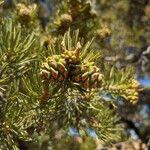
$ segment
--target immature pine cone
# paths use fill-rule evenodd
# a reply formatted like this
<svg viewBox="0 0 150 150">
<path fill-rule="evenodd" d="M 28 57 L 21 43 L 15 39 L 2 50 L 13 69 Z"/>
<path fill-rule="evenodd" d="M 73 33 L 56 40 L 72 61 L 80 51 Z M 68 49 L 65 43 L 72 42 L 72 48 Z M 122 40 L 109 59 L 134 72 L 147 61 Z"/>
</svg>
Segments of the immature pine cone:
<svg viewBox="0 0 150 150">
<path fill-rule="evenodd" d="M 102 79 L 102 75 L 99 70 L 99 68 L 95 66 L 93 62 L 87 63 L 89 62 L 85 63 L 80 65 L 79 64 L 73 76 L 73 81 L 80 84 L 83 88 L 87 89 L 88 88 L 97 88 L 100 83 Z"/>
<path fill-rule="evenodd" d="M 53 55 L 55 56 L 48 57 L 46 60 L 46 62 L 42 63 L 41 70 L 40 74 L 43 80 L 47 80 L 53 82 L 58 82 L 62 81 L 61 82 L 65 80 L 68 76 L 68 72 L 66 67 L 66 63 L 64 59 L 59 55 Z"/>
</svg>

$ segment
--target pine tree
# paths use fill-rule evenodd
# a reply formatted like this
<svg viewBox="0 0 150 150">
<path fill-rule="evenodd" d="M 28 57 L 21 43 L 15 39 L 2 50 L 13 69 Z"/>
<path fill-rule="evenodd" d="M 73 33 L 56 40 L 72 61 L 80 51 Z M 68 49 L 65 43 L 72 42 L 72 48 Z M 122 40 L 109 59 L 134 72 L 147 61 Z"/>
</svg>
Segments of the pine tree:
<svg viewBox="0 0 150 150">
<path fill-rule="evenodd" d="M 111 35 L 113 40 L 117 39 L 108 25 L 109 15 L 97 21 L 99 12 L 95 10 L 98 1 L 94 1 L 66 0 L 53 2 L 53 13 L 46 11 L 43 12 L 49 1 L 34 3 L 34 1 L 29 1 L 23 0 L 18 2 L 17 0 L 12 2 L 11 8 L 6 1 L 0 2 L 1 7 L 0 30 L 0 122 L 0 149 L 47 149 L 72 149 L 72 144 L 75 144 L 74 149 L 96 149 L 96 140 L 90 136 L 89 130 L 95 132 L 95 136 L 102 144 L 107 145 L 120 141 L 123 128 L 120 122 L 120 117 L 116 114 L 118 103 L 132 103 L 133 106 L 137 101 L 139 86 L 137 81 L 133 77 L 134 72 L 132 66 L 128 64 L 122 68 L 117 67 L 116 63 L 105 62 L 104 59 L 108 52 L 104 50 L 105 47 L 112 49 L 112 47 L 118 51 L 118 44 L 112 43 L 107 45 L 107 40 L 109 40 Z M 70 128 L 77 132 L 77 136 L 69 135 Z M 41 17 L 52 21 L 47 24 L 42 22 Z M 107 2 L 103 1 L 101 3 L 107 7 Z M 125 56 L 124 52 L 120 52 L 122 56 Z M 106 23 L 104 24 L 106 18 Z"/>
</svg>

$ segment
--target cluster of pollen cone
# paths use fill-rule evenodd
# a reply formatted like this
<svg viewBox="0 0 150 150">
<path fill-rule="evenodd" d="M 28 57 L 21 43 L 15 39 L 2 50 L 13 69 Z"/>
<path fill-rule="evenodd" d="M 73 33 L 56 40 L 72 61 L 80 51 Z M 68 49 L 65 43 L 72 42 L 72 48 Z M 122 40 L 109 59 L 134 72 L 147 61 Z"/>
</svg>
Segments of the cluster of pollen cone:
<svg viewBox="0 0 150 150">
<path fill-rule="evenodd" d="M 41 70 L 40 74 L 43 80 L 44 81 L 55 84 L 67 82 L 71 82 L 76 84 L 85 89 L 92 88 L 97 88 L 101 83 L 102 79 L 102 75 L 98 67 L 94 65 L 94 62 L 85 61 L 80 57 L 80 53 L 79 49 L 74 49 L 76 50 L 65 50 L 59 55 L 54 55 L 49 57 L 43 62 L 41 66 Z"/>
</svg>

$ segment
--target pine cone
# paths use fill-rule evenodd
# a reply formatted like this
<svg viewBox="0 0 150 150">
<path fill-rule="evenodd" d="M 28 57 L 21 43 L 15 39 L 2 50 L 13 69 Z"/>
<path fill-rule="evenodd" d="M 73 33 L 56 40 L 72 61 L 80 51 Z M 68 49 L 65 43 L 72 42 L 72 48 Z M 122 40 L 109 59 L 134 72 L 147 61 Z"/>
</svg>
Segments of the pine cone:
<svg viewBox="0 0 150 150">
<path fill-rule="evenodd" d="M 95 66 L 93 62 L 89 62 L 91 63 L 87 63 L 79 65 L 77 70 L 74 75 L 72 80 L 77 83 L 79 83 L 82 87 L 86 89 L 89 88 L 97 88 L 99 84 L 102 79 L 102 75 L 99 70 L 99 68 Z"/>
<path fill-rule="evenodd" d="M 46 62 L 42 63 L 41 70 L 40 74 L 43 80 L 48 80 L 52 82 L 61 82 L 65 80 L 68 76 L 68 72 L 66 67 L 66 63 L 64 59 L 59 55 L 55 55 L 51 57 L 48 57 L 46 60 Z"/>
</svg>

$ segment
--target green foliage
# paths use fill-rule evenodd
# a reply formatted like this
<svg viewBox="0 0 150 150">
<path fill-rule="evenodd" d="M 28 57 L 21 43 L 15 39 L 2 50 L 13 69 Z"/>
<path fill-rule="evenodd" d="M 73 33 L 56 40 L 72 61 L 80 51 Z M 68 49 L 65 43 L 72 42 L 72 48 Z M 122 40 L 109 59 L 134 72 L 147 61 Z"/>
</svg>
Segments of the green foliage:
<svg viewBox="0 0 150 150">
<path fill-rule="evenodd" d="M 32 53 L 35 51 L 34 46 L 34 38 L 33 34 L 29 35 L 28 34 L 21 31 L 21 27 L 18 24 L 14 26 L 14 23 L 10 20 L 2 20 L 0 28 L 1 28 L 0 37 L 0 57 L 1 61 L 0 74 L 1 81 L 0 88 L 1 86 L 2 99 L 6 99 L 1 101 L 3 102 L 2 103 L 0 107 L 1 117 L 0 122 L 1 130 L 0 128 L 1 136 L 0 142 L 1 144 L 1 149 L 12 148 L 16 148 L 17 144 L 15 144 L 16 138 L 18 138 L 26 140 L 27 132 L 26 134 L 25 128 L 25 124 L 24 120 L 26 115 L 25 111 L 23 107 L 23 98 L 21 101 L 18 96 L 17 98 L 17 93 L 19 92 L 20 84 L 20 79 L 30 68 L 31 62 L 35 59 L 35 55 Z"/>
<path fill-rule="evenodd" d="M 0 149 L 21 149 L 20 140 L 27 148 L 38 149 L 61 149 L 62 144 L 64 149 L 69 149 L 75 143 L 74 149 L 96 149 L 95 140 L 87 136 L 87 129 L 91 129 L 95 131 L 97 137 L 105 144 L 110 144 L 120 140 L 121 128 L 119 121 L 119 117 L 115 114 L 115 110 L 110 106 L 118 103 L 119 96 L 130 102 L 136 102 L 138 95 L 138 84 L 133 78 L 133 74 L 130 68 L 120 69 L 110 64 L 104 64 L 101 53 L 108 53 L 94 49 L 106 48 L 113 49 L 123 48 L 124 44 L 119 47 L 117 43 L 118 34 L 111 32 L 109 28 L 113 29 L 114 23 L 112 26 L 108 25 L 113 19 L 116 20 L 115 16 L 109 16 L 112 9 L 104 16 L 102 16 L 100 21 L 96 21 L 99 17 L 95 11 L 98 1 L 85 1 L 71 0 L 67 2 L 64 0 L 58 4 L 52 17 L 52 22 L 45 28 L 38 25 L 36 14 L 40 8 L 36 9 L 34 4 L 31 5 L 29 1 L 24 1 L 24 4 L 16 4 L 16 9 L 7 14 L 11 16 L 11 19 L 5 18 L 1 18 L 0 23 L 0 96 Z M 74 137 L 68 135 L 68 129 L 71 127 L 76 129 L 83 142 L 76 141 Z M 105 39 L 112 37 L 112 43 L 106 44 Z M 106 7 L 110 7 L 105 0 L 98 3 L 100 3 Z M 99 25 L 106 21 L 106 25 L 99 29 Z M 128 4 L 125 2 L 124 11 L 128 10 Z M 107 94 L 111 95 L 111 101 L 107 101 Z M 95 40 L 87 40 L 93 36 L 97 36 Z M 62 132 L 59 138 L 57 140 L 58 132 Z M 119 37 L 123 35 L 120 33 Z"/>
<path fill-rule="evenodd" d="M 73 30 L 74 29 L 80 28 L 80 35 L 85 35 L 85 33 L 89 34 L 93 33 L 88 31 L 93 31 L 94 28 L 97 23 L 96 18 L 97 14 L 94 7 L 93 7 L 92 3 L 94 3 L 94 2 L 83 0 L 84 1 L 72 0 L 68 0 L 70 1 L 65 0 L 60 2 L 58 2 L 53 16 L 53 21 L 51 25 L 50 23 L 50 27 L 52 26 L 53 29 L 52 32 L 57 35 L 57 34 L 61 34 L 65 33 L 68 29 L 70 26 Z"/>
<path fill-rule="evenodd" d="M 6 97 L 7 101 L 3 104 L 4 110 L 3 114 L 3 118 L 1 122 L 2 129 L 1 131 L 3 136 L 2 141 L 8 138 L 6 145 L 10 146 L 15 143 L 14 139 L 16 138 L 30 140 L 30 138 L 25 137 L 28 135 L 29 137 L 28 129 L 33 128 L 33 135 L 38 131 L 39 133 L 45 131 L 45 135 L 53 131 L 49 130 L 55 121 L 57 124 L 57 128 L 65 130 L 71 126 L 84 131 L 88 128 L 92 128 L 96 130 L 97 135 L 100 139 L 105 141 L 110 142 L 114 140 L 110 135 L 114 135 L 115 132 L 114 125 L 116 122 L 114 117 L 113 119 L 110 111 L 104 107 L 103 103 L 99 102 L 100 100 L 99 96 L 94 98 L 91 95 L 95 96 L 95 92 L 91 90 L 86 91 L 81 88 L 74 88 L 70 83 L 65 82 L 61 85 L 51 86 L 51 83 L 47 82 L 46 84 L 41 80 L 39 75 L 40 71 L 40 62 L 42 58 L 33 48 L 32 56 L 30 50 L 32 48 L 32 44 L 34 40 L 32 36 L 26 37 L 24 42 L 16 43 L 21 40 L 21 32 L 11 32 L 13 36 L 11 34 L 8 36 L 9 30 L 6 36 L 10 37 L 10 41 L 15 41 L 7 44 L 4 37 L 3 41 L 2 50 L 7 50 L 8 53 L 11 46 L 12 46 L 12 59 L 11 65 L 15 62 L 15 65 L 22 65 L 21 68 L 23 68 L 24 72 L 22 70 L 20 76 L 15 76 L 14 80 L 9 81 L 11 85 L 7 90 L 9 90 L 9 95 Z M 88 53 L 86 51 L 90 45 L 87 43 L 82 50 L 81 56 L 86 60 L 86 56 L 89 61 L 94 59 L 98 56 L 92 52 Z M 70 45 L 71 39 L 69 32 L 62 38 L 57 41 L 61 44 L 63 42 L 66 44 L 64 46 L 67 50 L 66 45 Z M 31 63 L 27 70 L 25 70 L 24 66 L 26 62 Z M 49 50 L 52 56 L 58 49 L 50 49 Z M 12 27 L 12 21 L 7 24 L 15 31 L 17 29 Z M 3 71 L 2 78 L 5 77 L 6 72 Z M 12 70 L 14 75 L 16 69 Z M 2 31 L 5 33 L 5 26 Z M 17 45 L 20 49 L 20 51 L 17 50 Z M 16 45 L 14 50 L 12 45 Z M 51 95 L 46 95 L 45 91 L 46 92 Z M 6 63 L 7 59 L 2 62 Z M 34 55 L 36 59 L 32 59 Z M 5 135 L 10 135 L 10 138 Z M 11 69 L 13 67 L 8 65 Z M 109 120 L 111 123 L 106 122 Z M 71 50 L 71 47 L 67 48 Z M 80 62 L 83 62 L 82 58 Z M 6 134 L 6 128 L 8 129 Z M 26 44 L 26 39 L 28 39 Z M 100 106 L 96 108 L 99 104 Z M 103 119 L 106 117 L 108 119 Z M 105 127 L 103 130 L 103 125 Z M 118 131 L 118 128 L 115 129 Z M 107 137 L 108 132 L 109 136 Z M 44 99 L 44 103 L 42 102 Z"/>
<path fill-rule="evenodd" d="M 138 82 L 136 80 L 132 79 L 133 68 L 129 67 L 127 70 L 127 68 L 123 69 L 125 68 L 119 70 L 115 67 L 114 66 L 112 67 L 105 65 L 104 70 L 104 79 L 105 77 L 103 84 L 103 92 L 105 91 L 106 93 L 111 95 L 114 99 L 118 99 L 118 95 L 121 99 L 121 97 L 124 99 L 133 103 L 136 103 L 137 98 L 138 94 Z"/>
<path fill-rule="evenodd" d="M 29 33 L 23 33 L 25 32 L 21 31 L 21 25 L 20 27 L 18 23 L 14 28 L 13 22 L 10 20 L 4 20 L 1 22 L 0 29 L 0 63 L 1 67 L 0 68 L 1 86 L 2 86 L 1 89 L 3 89 L 3 86 L 7 87 L 9 83 L 10 85 L 14 80 L 16 81 L 17 80 L 30 69 L 30 64 L 35 58 L 34 52 L 36 51 L 34 43 L 34 37 L 32 33 L 30 35 L 26 35 Z"/>
</svg>

